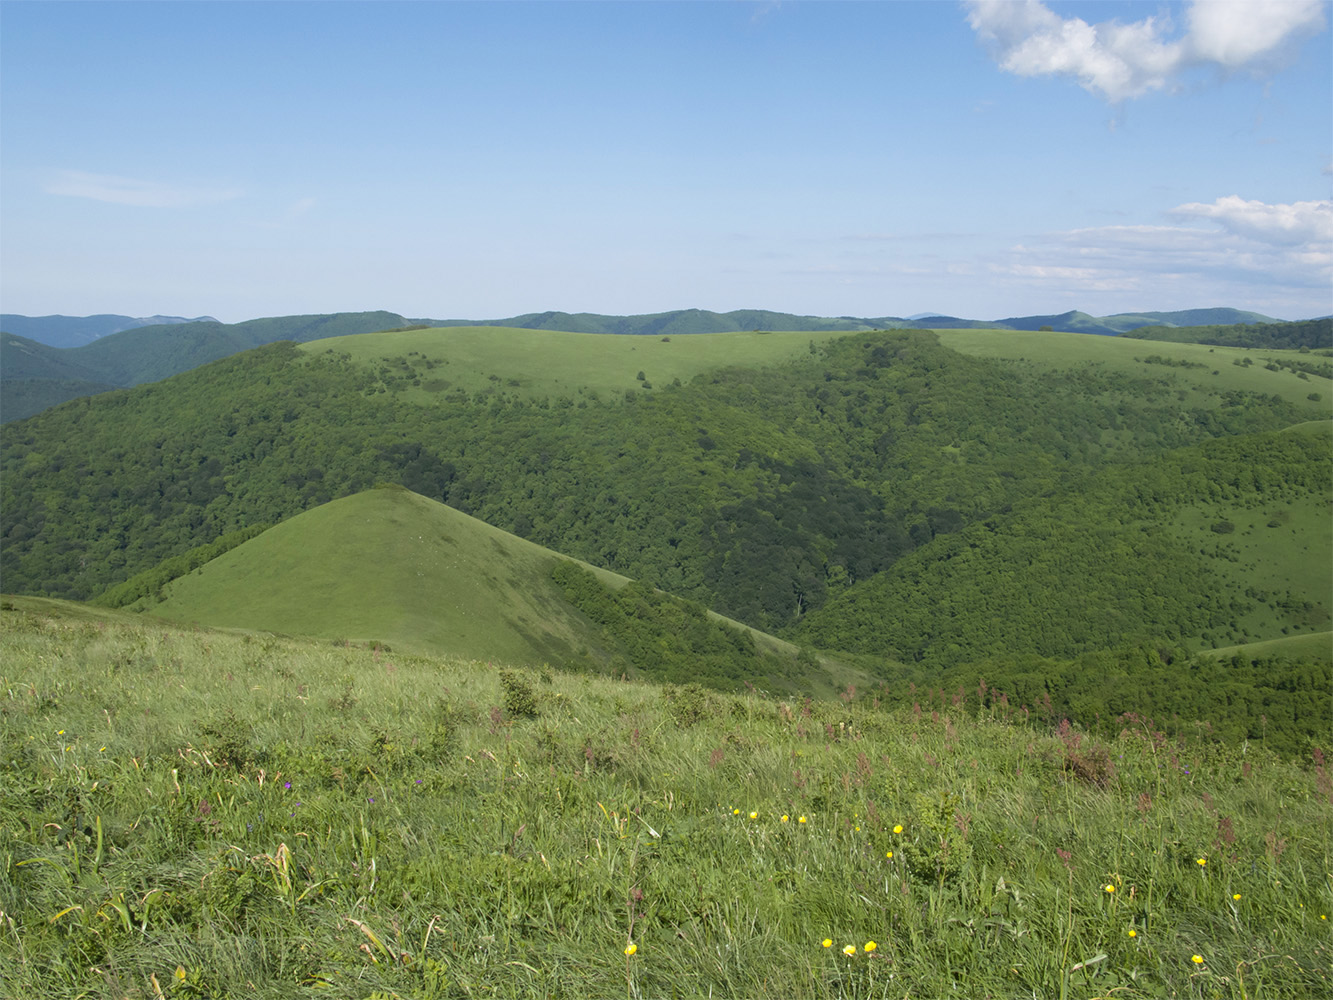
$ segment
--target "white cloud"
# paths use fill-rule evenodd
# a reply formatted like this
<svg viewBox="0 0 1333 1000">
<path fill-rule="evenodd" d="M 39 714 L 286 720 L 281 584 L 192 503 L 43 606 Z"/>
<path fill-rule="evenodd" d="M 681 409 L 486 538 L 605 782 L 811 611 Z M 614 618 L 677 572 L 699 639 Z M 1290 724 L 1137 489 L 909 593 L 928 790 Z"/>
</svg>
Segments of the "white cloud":
<svg viewBox="0 0 1333 1000">
<path fill-rule="evenodd" d="M 1319 242 L 1333 243 L 1333 201 L 1311 201 L 1288 204 L 1271 204 L 1243 199 L 1234 195 L 1217 199 L 1213 204 L 1190 203 L 1179 206 L 1172 211 L 1176 216 L 1214 219 L 1229 232 L 1265 243 L 1290 246 Z"/>
<path fill-rule="evenodd" d="M 1190 6 L 1187 17 L 1189 28 L 1186 38 L 1189 58 L 1197 62 L 1212 63 L 1227 69 L 1239 68 L 1252 64 L 1263 64 L 1279 52 L 1291 39 L 1321 30 L 1324 25 L 1323 3 L 1318 0 L 1251 0 L 1223 2 L 1195 2 Z"/>
<path fill-rule="evenodd" d="M 169 208 L 190 207 L 221 202 L 241 197 L 242 192 L 234 189 L 212 188 L 189 188 L 124 177 L 62 169 L 43 185 L 43 190 L 50 194 L 84 198 L 109 203 L 140 207 Z"/>
<path fill-rule="evenodd" d="M 1180 38 L 1168 38 L 1175 26 L 1168 17 L 1152 17 L 1126 24 L 1114 20 L 1090 24 L 1078 17 L 1062 18 L 1039 0 L 966 0 L 969 24 L 993 51 L 1000 68 L 1021 76 L 1062 75 L 1074 77 L 1086 89 L 1116 103 L 1170 87 L 1190 68 L 1211 66 L 1225 71 L 1268 68 L 1292 41 L 1324 28 L 1323 0 L 1195 0 L 1187 7 L 1187 30 Z"/>
</svg>

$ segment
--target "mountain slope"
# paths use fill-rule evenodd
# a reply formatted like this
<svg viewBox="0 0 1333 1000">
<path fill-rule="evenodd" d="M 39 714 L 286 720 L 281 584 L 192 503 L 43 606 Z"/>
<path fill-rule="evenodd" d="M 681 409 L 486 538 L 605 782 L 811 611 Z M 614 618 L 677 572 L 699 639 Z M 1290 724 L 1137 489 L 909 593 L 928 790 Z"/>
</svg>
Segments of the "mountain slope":
<svg viewBox="0 0 1333 1000">
<path fill-rule="evenodd" d="M 3 380 L 3 390 L 0 394 L 0 423 L 26 418 L 67 400 L 110 390 L 117 387 L 101 379 L 99 373 L 71 359 L 67 352 L 22 336 L 6 333 L 0 335 L 0 376 Z"/>
<path fill-rule="evenodd" d="M 329 337 L 372 332 L 404 325 L 405 320 L 394 312 L 370 312 L 305 315 L 258 319 L 236 324 L 195 322 L 165 327 L 141 327 L 104 338 L 69 352 L 72 360 L 100 374 L 103 380 L 126 386 L 159 380 L 245 350 L 282 340 L 301 342 Z"/>
<path fill-rule="evenodd" d="M 20 335 L 5 333 L 0 335 L 0 373 L 6 381 L 18 379 L 43 379 L 95 381 L 102 374 L 95 368 L 82 364 L 69 352 Z"/>
</svg>

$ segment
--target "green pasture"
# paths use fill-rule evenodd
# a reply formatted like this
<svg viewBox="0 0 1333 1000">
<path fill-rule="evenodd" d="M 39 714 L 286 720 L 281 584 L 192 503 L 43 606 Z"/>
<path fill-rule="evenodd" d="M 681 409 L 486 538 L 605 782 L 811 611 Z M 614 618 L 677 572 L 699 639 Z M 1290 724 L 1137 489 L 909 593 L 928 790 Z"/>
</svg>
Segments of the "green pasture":
<svg viewBox="0 0 1333 1000">
<path fill-rule="evenodd" d="M 594 678 L 139 621 L 77 619 L 25 604 L 0 605 L 0 989 L 8 997 L 70 998 L 319 997 L 432 1000 L 457 997 L 1080 997 L 1304 1000 L 1329 994 L 1333 904 L 1333 788 L 1322 756 L 1285 762 L 1262 748 L 1168 741 L 1145 719 L 1107 737 L 973 703 L 886 712 L 870 694 L 810 704 Z"/>
<path fill-rule="evenodd" d="M 1303 657 L 1333 659 L 1333 630 L 1315 633 L 1288 636 L 1282 638 L 1202 651 L 1204 655 L 1228 658 L 1238 655 L 1257 658 L 1274 656 L 1294 658 Z"/>
<path fill-rule="evenodd" d="M 805 332 L 734 332 L 664 337 L 576 333 L 492 327 L 450 327 L 333 338 L 306 343 L 301 349 L 315 354 L 330 351 L 350 355 L 354 362 L 375 367 L 394 379 L 407 378 L 406 398 L 428 403 L 439 393 L 462 391 L 470 394 L 491 389 L 531 397 L 575 397 L 587 393 L 621 394 L 690 379 L 703 372 L 729 366 L 770 365 L 808 353 L 811 343 L 852 335 L 845 331 Z"/>
<path fill-rule="evenodd" d="M 1257 499 L 1249 506 L 1207 503 L 1188 506 L 1170 524 L 1175 534 L 1210 559 L 1211 566 L 1243 592 L 1251 590 L 1263 593 L 1251 612 L 1236 623 L 1251 636 L 1277 637 L 1290 631 L 1327 630 L 1333 605 L 1333 498 L 1305 497 L 1264 502 Z"/>
<path fill-rule="evenodd" d="M 1269 359 L 1311 359 L 1295 351 L 1217 347 L 1060 332 L 1038 331 L 936 330 L 942 344 L 968 355 L 1020 361 L 1036 367 L 1059 370 L 1090 365 L 1139 377 L 1169 379 L 1180 387 L 1185 405 L 1207 405 L 1225 391 L 1247 391 L 1274 395 L 1310 411 L 1312 418 L 1333 415 L 1333 381 L 1313 376 L 1303 379 L 1290 370 L 1269 371 L 1264 367 Z M 1140 360 L 1154 356 L 1201 367 L 1172 366 Z M 1318 393 L 1320 400 L 1309 400 L 1310 393 Z"/>
<path fill-rule="evenodd" d="M 771 365 L 799 357 L 825 341 L 851 335 L 848 331 L 735 332 L 664 337 L 573 333 L 493 327 L 456 327 L 387 332 L 332 338 L 305 343 L 301 349 L 315 354 L 333 349 L 401 384 L 407 398 L 426 403 L 441 393 L 498 391 L 537 398 L 639 391 L 728 366 Z M 1161 378 L 1178 385 L 1186 405 L 1212 405 L 1224 391 L 1271 393 L 1322 418 L 1333 412 L 1333 381 L 1315 376 L 1301 377 L 1291 370 L 1268 371 L 1268 360 L 1310 359 L 1296 352 L 1160 342 L 1065 332 L 966 329 L 934 331 L 944 345 L 965 354 L 1019 361 L 1054 370 L 1090 365 L 1139 377 Z M 1197 367 L 1145 362 L 1150 356 Z"/>
</svg>

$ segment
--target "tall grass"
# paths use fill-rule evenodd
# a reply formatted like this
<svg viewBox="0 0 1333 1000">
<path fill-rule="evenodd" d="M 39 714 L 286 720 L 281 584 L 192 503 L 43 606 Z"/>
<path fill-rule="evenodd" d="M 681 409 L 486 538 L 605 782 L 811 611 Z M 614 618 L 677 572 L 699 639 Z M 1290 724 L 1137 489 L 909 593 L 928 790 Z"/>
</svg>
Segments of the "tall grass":
<svg viewBox="0 0 1333 1000">
<path fill-rule="evenodd" d="M 335 997 L 608 996 L 957 997 L 1307 997 L 1329 994 L 1333 785 L 1323 758 L 1287 763 L 1258 747 L 1178 746 L 1137 720 L 1115 741 L 1097 741 L 1067 726 L 1044 729 L 923 711 L 884 712 L 871 701 L 792 702 L 399 656 L 384 651 L 152 626 L 141 619 L 76 620 L 9 610 L 0 641 L 0 987 L 7 996 L 76 997 L 326 996 Z"/>
</svg>

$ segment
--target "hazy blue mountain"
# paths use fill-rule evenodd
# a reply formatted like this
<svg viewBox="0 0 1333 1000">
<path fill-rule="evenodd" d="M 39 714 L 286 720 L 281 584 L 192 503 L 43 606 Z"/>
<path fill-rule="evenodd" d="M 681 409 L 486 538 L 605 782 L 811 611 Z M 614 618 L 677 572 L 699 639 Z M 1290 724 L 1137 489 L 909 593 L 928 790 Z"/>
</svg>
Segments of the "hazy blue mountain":
<svg viewBox="0 0 1333 1000">
<path fill-rule="evenodd" d="M 7 313 L 0 315 L 0 331 L 15 334 L 53 347 L 64 348 L 78 347 L 103 337 L 131 329 L 148 326 L 177 324 L 193 322 L 217 322 L 210 316 L 191 318 L 157 315 L 139 318 L 113 314 L 104 314 L 82 317 L 58 315 L 35 317 Z"/>
<path fill-rule="evenodd" d="M 0 410 L 0 423 L 27 417 L 66 400 L 142 383 L 156 381 L 245 350 L 282 340 L 303 341 L 372 332 L 403 326 L 407 322 L 397 313 L 375 312 L 276 317 L 228 325 L 213 320 L 166 324 L 155 323 L 105 335 L 76 348 L 57 348 L 8 331 L 0 340 L 0 379 L 3 386 L 3 406 Z"/>
</svg>

